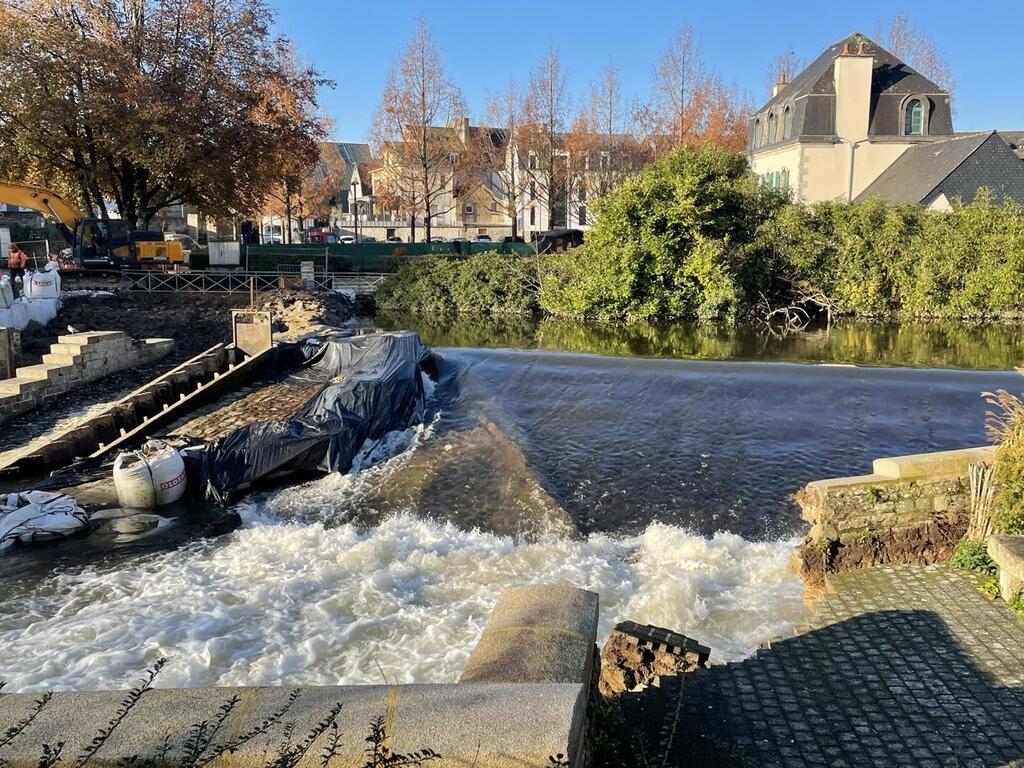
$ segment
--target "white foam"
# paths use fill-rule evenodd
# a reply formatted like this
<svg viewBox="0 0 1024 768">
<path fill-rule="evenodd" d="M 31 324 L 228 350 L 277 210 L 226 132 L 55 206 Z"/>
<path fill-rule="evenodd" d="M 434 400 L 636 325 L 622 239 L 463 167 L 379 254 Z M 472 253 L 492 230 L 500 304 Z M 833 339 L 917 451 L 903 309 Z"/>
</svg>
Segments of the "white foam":
<svg viewBox="0 0 1024 768">
<path fill-rule="evenodd" d="M 389 682 L 455 682 L 501 589 L 521 583 L 562 582 L 599 591 L 602 602 L 602 634 L 624 618 L 672 627 L 712 646 L 716 660 L 740 659 L 802 621 L 801 584 L 786 566 L 794 542 L 752 543 L 727 533 L 707 540 L 670 526 L 653 524 L 639 537 L 592 536 L 585 540 L 554 539 L 529 542 L 422 520 L 404 513 L 367 532 L 348 525 L 327 529 L 321 524 L 276 523 L 264 515 L 252 517 L 245 527 L 228 536 L 110 570 L 92 569 L 56 575 L 38 588 L 9 602 L 0 625 L 0 674 L 14 690 L 103 688 L 123 685 L 161 654 L 172 659 L 158 682 L 165 686 L 381 683 L 381 669 Z"/>
</svg>

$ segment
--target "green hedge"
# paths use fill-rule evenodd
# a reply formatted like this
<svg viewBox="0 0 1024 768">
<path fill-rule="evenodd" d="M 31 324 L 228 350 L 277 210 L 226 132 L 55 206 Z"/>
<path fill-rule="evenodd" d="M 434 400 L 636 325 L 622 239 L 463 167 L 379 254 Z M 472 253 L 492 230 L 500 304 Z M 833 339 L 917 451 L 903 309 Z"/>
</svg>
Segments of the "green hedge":
<svg viewBox="0 0 1024 768">
<path fill-rule="evenodd" d="M 521 314 L 536 312 L 539 308 L 536 287 L 536 260 L 492 251 L 464 258 L 447 256 L 419 259 L 406 264 L 379 287 L 374 298 L 379 309 L 393 312 L 408 311 L 428 313 Z"/>
</svg>

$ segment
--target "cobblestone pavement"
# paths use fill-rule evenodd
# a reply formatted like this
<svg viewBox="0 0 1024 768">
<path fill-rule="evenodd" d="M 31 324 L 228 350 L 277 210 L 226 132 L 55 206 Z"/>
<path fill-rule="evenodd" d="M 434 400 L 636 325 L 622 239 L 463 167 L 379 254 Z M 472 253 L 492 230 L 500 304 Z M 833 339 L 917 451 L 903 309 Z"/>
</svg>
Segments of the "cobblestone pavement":
<svg viewBox="0 0 1024 768">
<path fill-rule="evenodd" d="M 877 567 L 841 574 L 830 581 L 836 591 L 816 602 L 813 624 L 796 637 L 781 640 L 746 661 L 703 670 L 685 680 L 683 703 L 686 744 L 680 744 L 679 763 L 691 766 L 834 766 L 899 766 L 983 768 L 1024 765 L 1024 623 L 1003 604 L 989 601 L 977 591 L 980 579 L 938 566 Z"/>
</svg>

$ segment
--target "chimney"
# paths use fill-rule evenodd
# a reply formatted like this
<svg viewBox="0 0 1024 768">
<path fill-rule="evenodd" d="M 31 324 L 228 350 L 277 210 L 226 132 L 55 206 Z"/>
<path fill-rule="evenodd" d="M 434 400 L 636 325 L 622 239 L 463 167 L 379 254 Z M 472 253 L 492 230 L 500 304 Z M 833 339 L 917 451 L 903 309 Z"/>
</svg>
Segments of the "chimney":
<svg viewBox="0 0 1024 768">
<path fill-rule="evenodd" d="M 785 72 L 780 71 L 777 82 L 773 85 L 772 98 L 776 97 L 788 84 L 788 79 Z"/>
<path fill-rule="evenodd" d="M 873 68 L 874 60 L 872 55 L 866 52 L 864 39 L 858 35 L 853 46 L 850 41 L 845 42 L 842 51 L 834 61 L 834 82 L 836 95 L 835 108 L 835 132 L 843 141 L 852 143 L 867 138 L 870 114 Z"/>
</svg>

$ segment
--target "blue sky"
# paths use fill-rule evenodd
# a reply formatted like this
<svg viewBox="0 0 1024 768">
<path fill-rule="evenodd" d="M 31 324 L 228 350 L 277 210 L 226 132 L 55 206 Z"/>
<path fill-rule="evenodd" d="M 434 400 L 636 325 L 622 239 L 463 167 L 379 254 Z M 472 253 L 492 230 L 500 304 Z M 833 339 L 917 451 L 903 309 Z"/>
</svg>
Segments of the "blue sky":
<svg viewBox="0 0 1024 768">
<path fill-rule="evenodd" d="M 934 2 L 905 2 L 899 6 L 883 0 L 862 0 L 847 4 L 790 0 L 785 3 L 708 2 L 690 3 L 677 0 L 519 0 L 509 4 L 482 0 L 318 2 L 314 0 L 268 0 L 277 10 L 280 29 L 295 41 L 301 55 L 338 84 L 322 94 L 323 107 L 334 121 L 334 139 L 348 141 L 365 140 L 385 76 L 411 36 L 417 17 L 429 23 L 447 68 L 462 88 L 474 117 L 482 114 L 488 91 L 498 90 L 513 76 L 522 82 L 552 44 L 559 50 L 568 69 L 574 99 L 580 99 L 609 60 L 619 69 L 624 95 L 645 94 L 658 55 L 682 24 L 690 23 L 700 36 L 706 63 L 758 103 L 764 100 L 765 74 L 775 56 L 790 47 L 808 61 L 831 43 L 857 30 L 871 36 L 901 11 L 934 40 L 957 79 L 956 130 L 963 131 L 997 128 L 1024 130 L 1024 83 L 1014 62 L 1020 58 L 1019 2 L 985 0 L 976 14 L 939 10 Z"/>
</svg>

